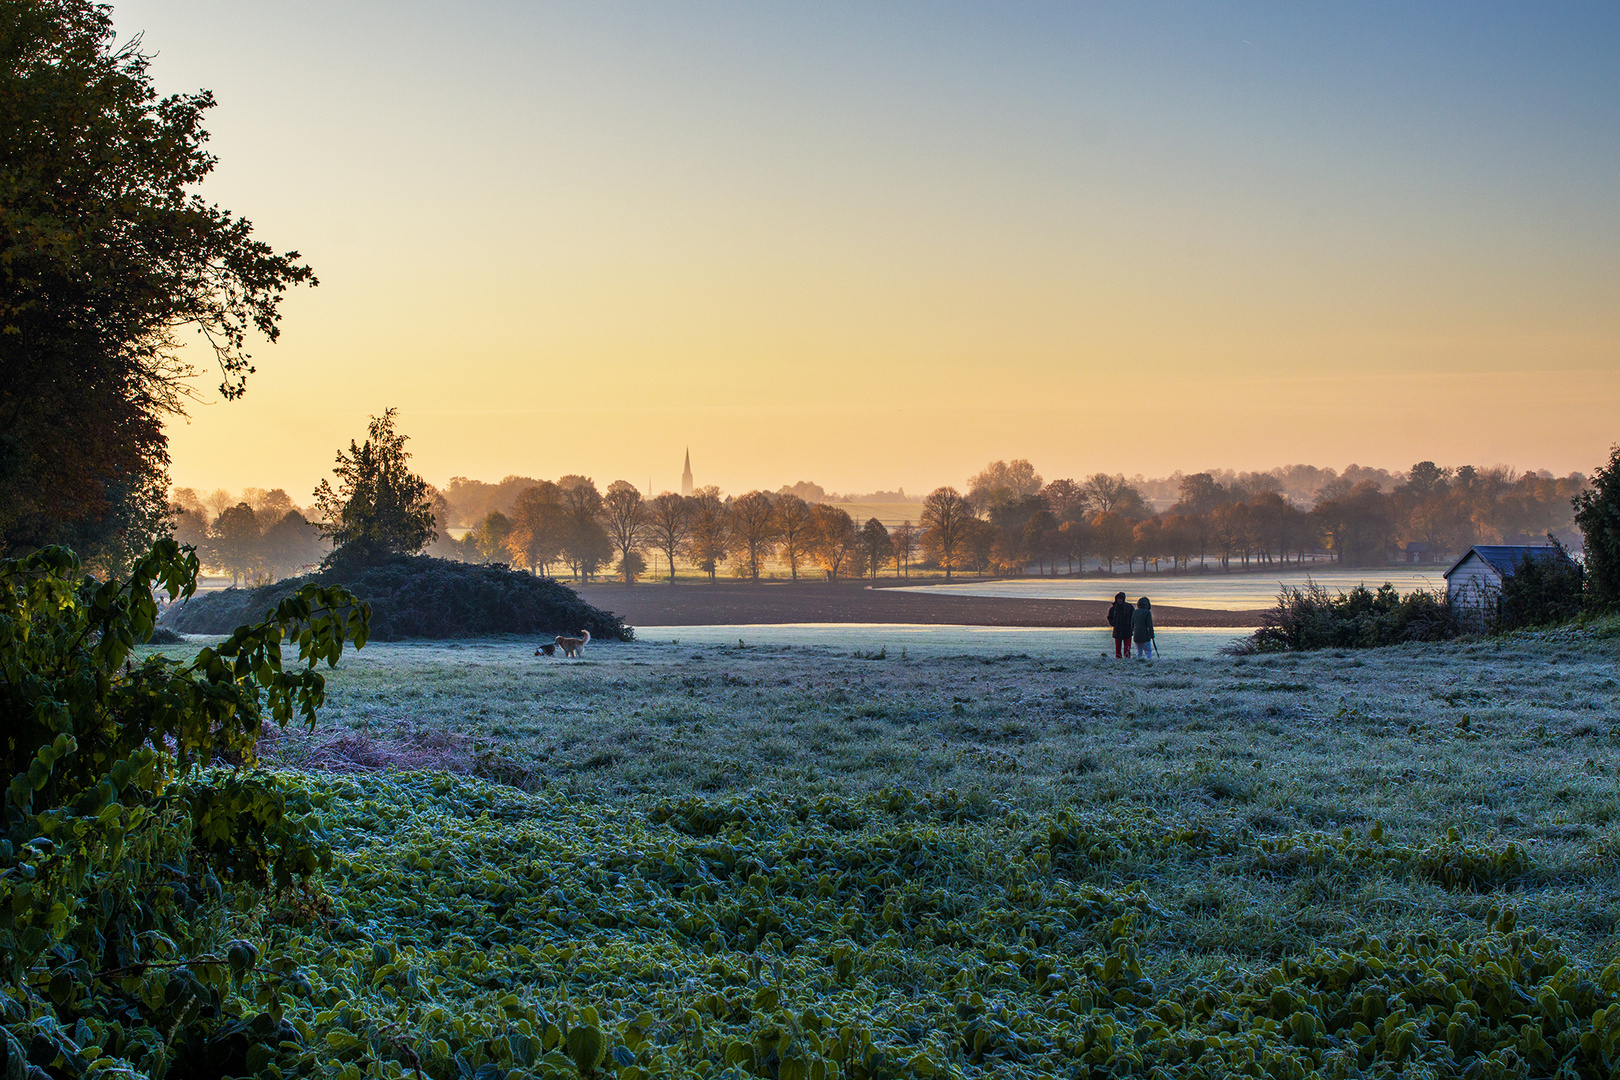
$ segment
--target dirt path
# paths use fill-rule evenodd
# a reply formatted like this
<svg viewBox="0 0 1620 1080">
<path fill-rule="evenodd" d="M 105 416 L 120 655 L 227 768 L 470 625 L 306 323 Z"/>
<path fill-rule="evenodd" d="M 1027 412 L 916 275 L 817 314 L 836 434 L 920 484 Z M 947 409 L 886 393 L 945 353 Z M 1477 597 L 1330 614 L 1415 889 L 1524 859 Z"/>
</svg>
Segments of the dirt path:
<svg viewBox="0 0 1620 1080">
<path fill-rule="evenodd" d="M 634 586 L 599 582 L 572 586 L 590 604 L 616 613 L 633 626 L 751 625 L 789 623 L 868 623 L 1037 627 L 1105 627 L 1106 600 L 1049 600 L 931 595 L 870 587 L 858 582 L 753 583 L 722 581 L 711 584 L 663 584 L 648 581 Z M 1258 627 L 1260 613 L 1154 606 L 1155 624 L 1162 627 Z"/>
</svg>

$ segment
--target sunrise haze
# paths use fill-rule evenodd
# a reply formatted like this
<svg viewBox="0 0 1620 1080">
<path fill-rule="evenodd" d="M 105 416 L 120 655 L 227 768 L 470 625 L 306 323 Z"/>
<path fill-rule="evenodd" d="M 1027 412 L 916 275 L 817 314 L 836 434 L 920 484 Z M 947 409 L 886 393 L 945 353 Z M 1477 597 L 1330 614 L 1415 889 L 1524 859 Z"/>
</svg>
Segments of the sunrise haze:
<svg viewBox="0 0 1620 1080">
<path fill-rule="evenodd" d="M 280 344 L 260 346 L 244 400 L 200 403 L 169 428 L 176 486 L 284 487 L 301 501 L 371 414 L 395 405 L 419 470 L 431 480 L 576 473 L 676 489 L 688 444 L 697 481 L 737 492 L 810 478 L 837 492 L 957 484 L 991 458 L 1029 457 L 1046 476 L 1351 463 L 1401 469 L 1419 459 L 1591 471 L 1620 431 L 1620 9 L 1612 5 L 1303 6 L 274 4 L 126 2 L 113 7 L 121 33 L 143 32 L 164 92 L 212 89 L 220 102 L 207 121 L 221 163 L 201 193 L 248 218 L 273 247 L 300 249 L 322 284 L 288 294 Z"/>
</svg>

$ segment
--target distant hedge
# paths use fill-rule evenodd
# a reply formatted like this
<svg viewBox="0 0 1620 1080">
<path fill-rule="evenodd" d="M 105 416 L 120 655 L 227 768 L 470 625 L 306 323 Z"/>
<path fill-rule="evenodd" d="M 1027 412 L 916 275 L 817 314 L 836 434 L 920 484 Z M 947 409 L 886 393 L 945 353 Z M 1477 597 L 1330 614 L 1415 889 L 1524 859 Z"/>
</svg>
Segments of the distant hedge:
<svg viewBox="0 0 1620 1080">
<path fill-rule="evenodd" d="M 372 606 L 371 640 L 448 639 L 504 634 L 572 634 L 587 628 L 595 639 L 630 641 L 634 632 L 621 618 L 587 604 L 571 589 L 550 578 L 541 578 L 500 565 L 469 564 L 425 556 L 395 556 L 375 565 L 282 580 L 256 589 L 229 589 L 196 596 L 165 614 L 162 624 L 182 633 L 225 634 L 246 623 L 262 619 L 265 612 L 304 583 L 341 584 Z"/>
</svg>

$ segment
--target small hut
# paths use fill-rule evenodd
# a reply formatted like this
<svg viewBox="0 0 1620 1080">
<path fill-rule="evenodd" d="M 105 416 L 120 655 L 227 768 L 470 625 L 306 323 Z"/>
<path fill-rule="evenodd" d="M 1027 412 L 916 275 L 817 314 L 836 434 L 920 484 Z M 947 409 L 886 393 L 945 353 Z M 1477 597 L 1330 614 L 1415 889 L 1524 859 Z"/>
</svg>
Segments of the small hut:
<svg viewBox="0 0 1620 1080">
<path fill-rule="evenodd" d="M 1427 541 L 1414 541 L 1407 544 L 1404 549 L 1405 561 L 1414 564 L 1431 564 L 1435 562 L 1439 553 L 1435 544 Z"/>
<path fill-rule="evenodd" d="M 1447 600 L 1450 604 L 1483 610 L 1486 604 L 1499 594 L 1505 578 L 1512 576 L 1525 559 L 1544 560 L 1569 559 L 1568 554 L 1560 548 L 1548 545 L 1474 545 L 1444 573 L 1447 584 Z"/>
</svg>

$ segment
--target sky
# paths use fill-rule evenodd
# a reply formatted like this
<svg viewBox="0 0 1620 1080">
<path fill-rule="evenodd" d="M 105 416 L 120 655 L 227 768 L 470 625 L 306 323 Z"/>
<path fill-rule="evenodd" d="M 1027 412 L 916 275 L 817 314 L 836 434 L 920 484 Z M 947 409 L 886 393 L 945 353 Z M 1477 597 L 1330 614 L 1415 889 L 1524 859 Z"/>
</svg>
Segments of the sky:
<svg viewBox="0 0 1620 1080">
<path fill-rule="evenodd" d="M 169 427 L 176 485 L 283 487 L 301 502 L 371 415 L 395 406 L 418 470 L 432 482 L 573 473 L 674 489 L 687 446 L 697 480 L 734 493 L 809 479 L 837 492 L 958 485 L 992 459 L 1029 458 L 1046 477 L 1311 464 L 1404 468 L 1418 460 L 1590 472 L 1620 437 L 1620 4 L 1600 4 L 430 3 L 131 0 L 113 7 L 120 34 L 142 33 L 161 92 L 214 91 L 208 127 L 219 165 L 200 193 L 253 221 L 259 238 L 305 255 L 321 285 L 288 294 L 278 344 L 259 343 L 246 398 L 220 403 L 205 371 L 200 402 Z"/>
</svg>

